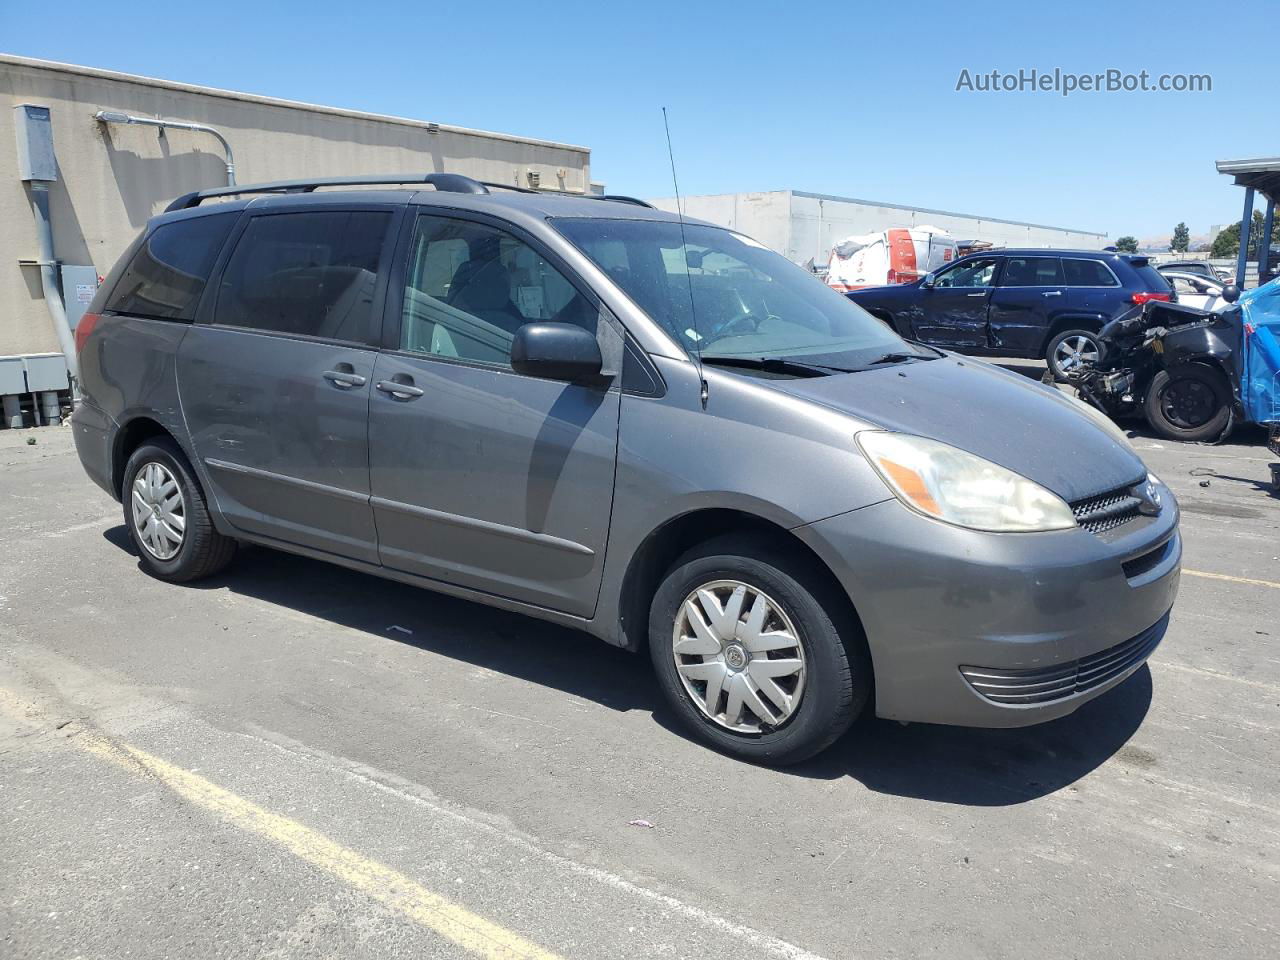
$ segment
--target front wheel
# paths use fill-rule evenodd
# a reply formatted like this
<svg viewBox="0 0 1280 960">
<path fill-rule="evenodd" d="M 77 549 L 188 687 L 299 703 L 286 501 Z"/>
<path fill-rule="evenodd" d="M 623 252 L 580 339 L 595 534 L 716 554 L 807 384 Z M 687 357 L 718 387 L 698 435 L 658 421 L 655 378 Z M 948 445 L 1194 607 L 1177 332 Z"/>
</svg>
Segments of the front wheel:
<svg viewBox="0 0 1280 960">
<path fill-rule="evenodd" d="M 870 690 L 870 663 L 862 633 L 846 606 L 813 565 L 762 540 L 725 537 L 689 551 L 666 576 L 652 600 L 649 630 L 650 653 L 662 690 L 689 731 L 723 752 L 751 761 L 780 765 L 799 762 L 821 751 L 846 731 L 867 702 Z"/>
<path fill-rule="evenodd" d="M 1058 383 L 1070 383 L 1077 380 L 1090 369 L 1096 368 L 1103 355 L 1103 345 L 1095 333 L 1079 328 L 1061 332 L 1051 339 L 1046 348 L 1045 360 L 1052 376 Z"/>
<path fill-rule="evenodd" d="M 1198 364 L 1187 364 L 1159 371 L 1152 380 L 1145 402 L 1146 417 L 1154 430 L 1163 438 L 1182 441 L 1206 441 L 1219 439 L 1227 428 L 1231 417 L 1231 393 L 1225 377 L 1217 370 Z"/>
</svg>

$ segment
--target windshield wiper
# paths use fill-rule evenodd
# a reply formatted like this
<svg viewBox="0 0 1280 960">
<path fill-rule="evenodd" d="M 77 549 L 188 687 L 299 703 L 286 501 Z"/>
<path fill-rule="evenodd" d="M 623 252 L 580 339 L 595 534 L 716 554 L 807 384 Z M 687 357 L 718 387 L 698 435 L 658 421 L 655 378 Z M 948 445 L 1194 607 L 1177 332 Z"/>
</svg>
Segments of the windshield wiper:
<svg viewBox="0 0 1280 960">
<path fill-rule="evenodd" d="M 775 357 L 748 357 L 716 356 L 702 356 L 703 363 L 760 370 L 767 372 L 802 377 L 818 377 L 851 372 L 847 369 Z"/>
<path fill-rule="evenodd" d="M 919 360 L 936 359 L 916 352 L 891 352 L 882 355 L 865 363 L 864 366 L 872 366 L 881 364 L 906 362 L 912 360 Z"/>
</svg>

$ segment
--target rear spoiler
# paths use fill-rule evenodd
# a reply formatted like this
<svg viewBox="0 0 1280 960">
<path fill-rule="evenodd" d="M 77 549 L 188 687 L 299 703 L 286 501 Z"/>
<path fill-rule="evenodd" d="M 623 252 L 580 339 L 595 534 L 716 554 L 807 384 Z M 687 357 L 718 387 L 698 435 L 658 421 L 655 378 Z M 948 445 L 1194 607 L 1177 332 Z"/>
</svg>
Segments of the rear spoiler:
<svg viewBox="0 0 1280 960">
<path fill-rule="evenodd" d="M 1150 265 L 1150 257 L 1143 255 L 1124 255 L 1124 259 L 1130 264 L 1135 267 L 1144 267 Z"/>
</svg>

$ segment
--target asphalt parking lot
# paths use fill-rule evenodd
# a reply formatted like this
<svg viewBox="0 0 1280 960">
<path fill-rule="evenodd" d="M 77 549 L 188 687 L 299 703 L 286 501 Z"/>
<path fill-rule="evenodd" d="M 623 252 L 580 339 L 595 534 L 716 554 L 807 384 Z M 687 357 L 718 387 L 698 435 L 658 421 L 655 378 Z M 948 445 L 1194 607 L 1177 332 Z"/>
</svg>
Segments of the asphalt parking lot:
<svg viewBox="0 0 1280 960">
<path fill-rule="evenodd" d="M 1000 732 L 863 721 L 829 752 L 798 768 L 769 771 L 724 758 L 684 738 L 664 708 L 646 661 L 565 630 L 284 554 L 247 550 L 228 573 L 198 586 L 172 587 L 140 573 L 117 507 L 82 475 L 68 429 L 0 432 L 0 948 L 5 957 L 657 957 L 1258 957 L 1275 955 L 1280 913 L 1280 501 L 1267 490 L 1269 454 L 1256 432 L 1220 446 L 1181 446 L 1138 435 L 1133 443 L 1181 500 L 1185 575 L 1169 633 L 1146 669 L 1075 715 L 1042 727 Z"/>
</svg>

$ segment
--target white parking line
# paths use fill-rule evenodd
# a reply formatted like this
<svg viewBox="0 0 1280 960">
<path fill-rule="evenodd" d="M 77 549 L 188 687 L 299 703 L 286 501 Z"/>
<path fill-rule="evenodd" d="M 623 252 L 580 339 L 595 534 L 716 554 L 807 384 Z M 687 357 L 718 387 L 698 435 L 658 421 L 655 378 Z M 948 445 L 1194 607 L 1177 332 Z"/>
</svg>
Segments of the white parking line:
<svg viewBox="0 0 1280 960">
<path fill-rule="evenodd" d="M 767 954 L 787 960 L 825 960 L 796 945 L 670 896 L 638 885 L 606 870 L 586 865 L 552 852 L 521 836 L 432 801 L 414 792 L 393 785 L 367 767 L 294 743 L 284 744 L 275 739 L 235 731 L 234 736 L 243 737 L 278 751 L 294 760 L 334 769 L 363 784 L 430 811 L 435 816 L 451 819 L 472 829 L 490 834 L 536 858 L 619 891 L 654 903 L 685 918 L 741 941 L 752 949 L 756 955 Z"/>
</svg>

